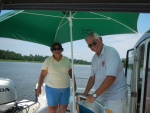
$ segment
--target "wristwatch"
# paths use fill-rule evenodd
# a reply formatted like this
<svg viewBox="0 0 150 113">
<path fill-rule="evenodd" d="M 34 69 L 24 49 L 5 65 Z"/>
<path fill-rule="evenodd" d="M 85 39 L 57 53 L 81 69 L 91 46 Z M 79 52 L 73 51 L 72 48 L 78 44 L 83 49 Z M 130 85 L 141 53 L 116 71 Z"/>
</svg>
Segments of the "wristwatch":
<svg viewBox="0 0 150 113">
<path fill-rule="evenodd" d="M 95 98 L 98 96 L 94 93 L 93 96 Z"/>
</svg>

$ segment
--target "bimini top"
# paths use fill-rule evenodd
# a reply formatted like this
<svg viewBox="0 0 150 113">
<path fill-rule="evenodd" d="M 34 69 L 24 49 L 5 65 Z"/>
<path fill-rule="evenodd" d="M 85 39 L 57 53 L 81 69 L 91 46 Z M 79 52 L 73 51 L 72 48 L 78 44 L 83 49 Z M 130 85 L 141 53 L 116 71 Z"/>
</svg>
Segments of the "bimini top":
<svg viewBox="0 0 150 113">
<path fill-rule="evenodd" d="M 139 13 L 133 13 L 111 12 L 70 12 L 56 11 L 34 10 L 17 10 L 10 12 L 1 16 L 0 17 L 0 37 L 7 38 L 17 39 L 41 44 L 48 46 L 50 46 L 55 42 L 63 43 L 70 42 L 71 40 L 71 35 L 73 41 L 77 40 L 84 39 L 87 34 L 88 33 L 92 31 L 99 33 L 102 36 L 107 35 L 122 34 L 137 33 L 137 22 L 139 15 Z"/>
</svg>

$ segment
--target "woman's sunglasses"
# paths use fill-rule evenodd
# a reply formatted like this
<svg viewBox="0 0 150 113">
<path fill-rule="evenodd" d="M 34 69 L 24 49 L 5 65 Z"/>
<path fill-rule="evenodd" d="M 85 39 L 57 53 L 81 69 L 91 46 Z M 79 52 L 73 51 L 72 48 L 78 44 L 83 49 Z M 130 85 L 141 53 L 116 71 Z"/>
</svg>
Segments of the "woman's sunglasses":
<svg viewBox="0 0 150 113">
<path fill-rule="evenodd" d="M 94 41 L 90 44 L 87 45 L 89 46 L 87 47 L 92 48 L 93 45 L 94 47 L 97 43 L 98 42 Z"/>
<path fill-rule="evenodd" d="M 61 50 L 63 50 L 63 48 L 52 48 L 52 51 Z"/>
</svg>

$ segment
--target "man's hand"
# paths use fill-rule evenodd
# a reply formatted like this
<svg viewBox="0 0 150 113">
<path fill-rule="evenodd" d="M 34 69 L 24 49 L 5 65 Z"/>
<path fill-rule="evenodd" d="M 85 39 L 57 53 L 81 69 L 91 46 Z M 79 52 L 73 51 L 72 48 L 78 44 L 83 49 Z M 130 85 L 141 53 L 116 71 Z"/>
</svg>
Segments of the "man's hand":
<svg viewBox="0 0 150 113">
<path fill-rule="evenodd" d="M 92 94 L 91 94 L 87 96 L 86 99 L 89 103 L 93 103 L 95 100 L 95 99 Z"/>
<path fill-rule="evenodd" d="M 87 97 L 88 94 L 84 92 L 82 95 L 86 97 Z"/>
</svg>

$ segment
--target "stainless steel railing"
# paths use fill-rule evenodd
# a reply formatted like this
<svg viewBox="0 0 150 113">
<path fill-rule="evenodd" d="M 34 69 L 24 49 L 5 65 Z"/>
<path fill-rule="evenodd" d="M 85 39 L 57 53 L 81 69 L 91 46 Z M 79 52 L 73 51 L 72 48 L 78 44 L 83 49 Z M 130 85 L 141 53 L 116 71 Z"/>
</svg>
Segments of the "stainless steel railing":
<svg viewBox="0 0 150 113">
<path fill-rule="evenodd" d="M 101 107 L 104 111 L 104 113 L 113 113 L 108 109 L 107 108 L 107 107 L 96 101 L 93 102 L 95 103 Z M 78 96 L 78 101 L 80 105 L 81 103 L 82 105 L 81 100 L 84 100 L 82 99 L 86 100 L 86 97 L 82 95 L 76 95 Z"/>
</svg>

